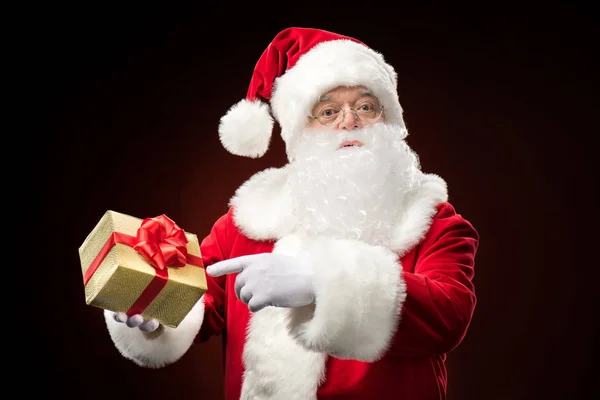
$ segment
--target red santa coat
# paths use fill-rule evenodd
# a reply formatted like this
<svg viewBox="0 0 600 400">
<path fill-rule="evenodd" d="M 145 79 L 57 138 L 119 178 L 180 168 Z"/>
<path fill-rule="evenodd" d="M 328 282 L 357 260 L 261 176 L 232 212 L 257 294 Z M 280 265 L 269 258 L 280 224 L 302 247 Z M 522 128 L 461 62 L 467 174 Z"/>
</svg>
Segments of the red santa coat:
<svg viewBox="0 0 600 400">
<path fill-rule="evenodd" d="M 206 265 L 230 258 L 257 253 L 277 251 L 303 258 L 315 267 L 316 306 L 291 309 L 268 307 L 254 314 L 236 297 L 234 289 L 235 274 L 208 279 L 208 292 L 177 330 L 165 329 L 162 342 L 140 338 L 140 333 L 106 319 L 112 337 L 122 354 L 140 365 L 158 367 L 175 361 L 185 353 L 193 341 L 200 342 L 222 333 L 225 345 L 225 399 L 401 399 L 405 400 L 444 399 L 446 395 L 446 355 L 462 341 L 470 323 L 476 301 L 473 283 L 474 261 L 479 239 L 477 230 L 447 202 L 445 182 L 435 175 L 426 175 L 420 188 L 402 204 L 407 211 L 387 246 L 375 246 L 349 239 L 306 239 L 294 234 L 290 199 L 283 189 L 286 168 L 263 171 L 242 185 L 232 200 L 229 212 L 218 220 L 201 244 L 202 255 Z"/>
</svg>

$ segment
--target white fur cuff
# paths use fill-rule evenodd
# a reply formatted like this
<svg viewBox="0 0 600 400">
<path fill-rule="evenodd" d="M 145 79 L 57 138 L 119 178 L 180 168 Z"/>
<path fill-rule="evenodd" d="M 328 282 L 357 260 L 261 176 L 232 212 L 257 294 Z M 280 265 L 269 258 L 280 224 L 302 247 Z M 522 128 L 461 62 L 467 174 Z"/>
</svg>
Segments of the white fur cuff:
<svg viewBox="0 0 600 400">
<path fill-rule="evenodd" d="M 137 328 L 130 328 L 126 324 L 115 321 L 111 312 L 104 311 L 105 319 L 110 336 L 119 352 L 126 358 L 131 360 L 139 366 L 151 368 L 159 368 L 175 362 L 182 357 L 189 348 L 200 329 L 204 316 L 204 296 L 196 304 L 177 328 L 173 328 L 162 326 L 156 331 L 149 333 L 142 332 Z"/>
<path fill-rule="evenodd" d="M 325 238 L 319 238 L 304 248 L 299 256 L 312 264 L 315 270 L 316 306 L 291 309 L 289 313 L 289 327 L 291 335 L 302 345 L 308 349 L 320 352 L 325 352 L 337 357 L 365 361 L 374 361 L 381 357 L 388 347 L 398 325 L 401 307 L 406 297 L 406 289 L 401 273 L 401 267 L 397 255 L 388 249 L 353 240 L 340 240 Z"/>
</svg>

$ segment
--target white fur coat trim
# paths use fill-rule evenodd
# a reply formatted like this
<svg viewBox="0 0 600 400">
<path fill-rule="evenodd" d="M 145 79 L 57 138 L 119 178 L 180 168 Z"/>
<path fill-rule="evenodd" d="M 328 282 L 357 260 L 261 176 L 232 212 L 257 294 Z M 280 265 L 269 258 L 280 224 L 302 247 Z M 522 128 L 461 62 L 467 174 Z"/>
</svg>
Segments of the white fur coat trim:
<svg viewBox="0 0 600 400">
<path fill-rule="evenodd" d="M 378 246 L 372 246 L 353 240 L 339 240 L 327 238 L 309 238 L 291 234 L 277 241 L 273 252 L 298 257 L 314 266 L 315 274 L 316 305 L 292 309 L 268 307 L 252 315 L 243 355 L 245 369 L 241 399 L 315 399 L 318 388 L 325 375 L 326 357 L 330 355 L 340 358 L 374 361 L 382 356 L 389 345 L 398 324 L 401 306 L 406 296 L 405 285 L 401 277 L 401 266 L 396 255 L 388 249 Z"/>
<path fill-rule="evenodd" d="M 296 309 L 266 308 L 252 315 L 243 354 L 245 371 L 241 398 L 283 399 L 315 399 L 317 390 L 324 376 L 327 355 L 343 358 L 370 361 L 378 360 L 388 348 L 401 318 L 401 309 L 406 297 L 406 287 L 402 277 L 399 257 L 407 252 L 423 238 L 435 213 L 437 204 L 447 200 L 446 183 L 436 175 L 423 175 L 422 183 L 401 205 L 404 210 L 402 219 L 397 222 L 390 248 L 370 245 L 360 241 L 328 238 L 309 238 L 294 234 L 296 222 L 291 194 L 285 189 L 288 171 L 287 166 L 262 171 L 253 176 L 239 188 L 230 203 L 234 208 L 234 222 L 245 235 L 256 240 L 277 240 L 273 252 L 300 257 L 315 267 L 316 305 Z"/>
<path fill-rule="evenodd" d="M 289 328 L 291 335 L 305 348 L 312 351 L 326 353 L 339 358 L 367 361 L 375 361 L 384 354 L 397 327 L 400 315 L 401 308 L 406 296 L 406 289 L 401 272 L 402 268 L 397 255 L 387 248 L 349 239 L 335 239 L 324 237 L 304 239 L 294 236 L 288 236 L 277 242 L 274 252 L 294 255 L 314 267 L 315 275 L 316 305 L 289 309 Z"/>
<path fill-rule="evenodd" d="M 244 370 L 241 399 L 284 400 L 305 400 L 316 399 L 316 393 L 319 385 L 324 377 L 326 354 L 307 350 L 294 340 L 288 332 L 286 326 L 288 322 L 287 314 L 288 310 L 283 308 L 267 307 L 253 314 L 250 320 L 243 354 Z"/>
<path fill-rule="evenodd" d="M 237 227 L 249 238 L 260 241 L 279 239 L 294 232 L 298 220 L 294 215 L 292 194 L 288 191 L 286 184 L 289 172 L 289 164 L 279 168 L 271 168 L 258 172 L 240 186 L 230 201 L 230 205 L 234 207 L 234 221 Z M 448 199 L 446 182 L 435 174 L 422 174 L 421 184 L 410 193 L 399 206 L 403 209 L 402 218 L 396 222 L 396 226 L 390 248 L 401 256 L 407 252 L 423 238 L 436 211 L 436 206 Z"/>
<path fill-rule="evenodd" d="M 115 346 L 124 357 L 143 367 L 154 368 L 160 368 L 179 360 L 189 349 L 199 331 L 204 318 L 204 297 L 202 297 L 179 325 L 175 328 L 161 326 L 158 330 L 149 333 L 143 332 L 136 328 L 130 328 L 124 323 L 117 322 L 113 317 L 113 313 L 109 311 L 104 312 L 107 328 Z"/>
</svg>

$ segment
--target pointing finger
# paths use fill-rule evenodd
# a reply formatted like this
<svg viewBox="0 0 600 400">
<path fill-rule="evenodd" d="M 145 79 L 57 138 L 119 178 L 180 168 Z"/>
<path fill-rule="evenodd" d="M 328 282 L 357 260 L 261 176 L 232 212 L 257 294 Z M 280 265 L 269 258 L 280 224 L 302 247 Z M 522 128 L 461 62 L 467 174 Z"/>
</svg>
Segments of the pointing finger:
<svg viewBox="0 0 600 400">
<path fill-rule="evenodd" d="M 215 277 L 220 276 L 226 274 L 240 272 L 258 255 L 247 255 L 218 262 L 207 267 L 206 269 L 206 273 L 211 276 Z"/>
</svg>

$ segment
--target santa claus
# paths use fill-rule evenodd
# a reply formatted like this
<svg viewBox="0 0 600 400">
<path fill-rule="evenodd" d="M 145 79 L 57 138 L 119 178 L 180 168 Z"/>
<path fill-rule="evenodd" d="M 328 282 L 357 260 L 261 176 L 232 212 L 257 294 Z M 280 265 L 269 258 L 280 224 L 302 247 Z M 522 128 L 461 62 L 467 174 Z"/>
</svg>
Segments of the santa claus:
<svg viewBox="0 0 600 400">
<path fill-rule="evenodd" d="M 225 344 L 226 399 L 444 399 L 446 395 L 446 355 L 462 341 L 471 320 L 476 301 L 473 283 L 474 261 L 479 239 L 476 229 L 449 204 L 446 183 L 438 175 L 422 173 L 417 156 L 406 143 L 407 131 L 397 93 L 397 75 L 380 54 L 354 38 L 316 29 L 290 28 L 277 34 L 255 66 L 247 97 L 236 104 L 222 118 L 219 130 L 221 142 L 228 151 L 239 156 L 260 157 L 268 150 L 274 121 L 279 122 L 289 161 L 285 167 L 262 170 L 240 186 L 231 200 L 229 212 L 220 218 L 200 246 L 207 273 L 208 291 L 176 329 L 160 325 L 154 320 L 105 311 L 105 318 L 111 338 L 122 355 L 140 366 L 158 368 L 177 361 L 194 343 L 222 333 Z"/>
</svg>

